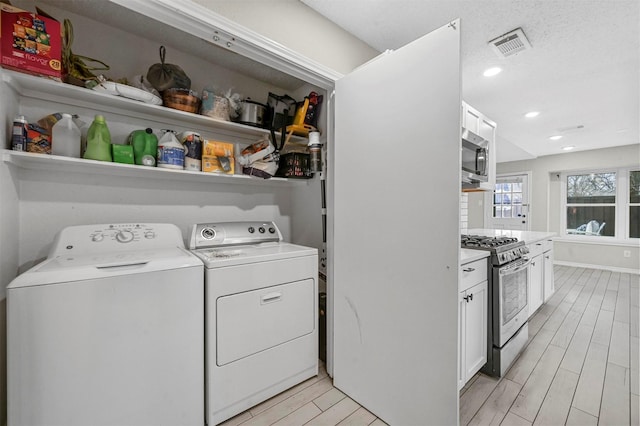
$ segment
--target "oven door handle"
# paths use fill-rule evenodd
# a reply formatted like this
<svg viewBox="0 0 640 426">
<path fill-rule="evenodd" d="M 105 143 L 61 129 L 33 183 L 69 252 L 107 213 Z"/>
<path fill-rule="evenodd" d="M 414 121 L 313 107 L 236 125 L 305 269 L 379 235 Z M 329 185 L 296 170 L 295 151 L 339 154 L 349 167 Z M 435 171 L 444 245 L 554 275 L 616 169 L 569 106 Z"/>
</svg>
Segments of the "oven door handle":
<svg viewBox="0 0 640 426">
<path fill-rule="evenodd" d="M 512 268 L 508 268 L 500 269 L 499 271 L 500 275 L 504 275 L 516 273 L 528 267 L 531 262 L 531 260 L 527 258 L 522 259 L 526 261 L 525 262 L 520 264 L 517 266 Z"/>
</svg>

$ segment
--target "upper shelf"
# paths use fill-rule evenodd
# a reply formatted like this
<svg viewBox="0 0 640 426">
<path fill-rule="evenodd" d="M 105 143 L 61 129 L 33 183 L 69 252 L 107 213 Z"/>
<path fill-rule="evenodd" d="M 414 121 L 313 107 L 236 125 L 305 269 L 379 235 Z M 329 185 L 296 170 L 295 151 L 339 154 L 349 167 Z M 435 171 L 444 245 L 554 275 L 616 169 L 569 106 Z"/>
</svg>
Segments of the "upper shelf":
<svg viewBox="0 0 640 426">
<path fill-rule="evenodd" d="M 2 80 L 22 96 L 92 108 L 143 120 L 148 120 L 152 118 L 157 121 L 175 123 L 185 127 L 213 129 L 220 133 L 230 136 L 240 136 L 244 138 L 258 138 L 269 133 L 269 130 L 228 121 L 219 120 L 206 116 L 182 111 L 162 106 L 154 105 L 118 96 L 111 95 L 41 77 L 35 76 L 5 69 L 1 69 Z M 307 139 L 299 136 L 292 136 L 289 143 L 307 145 Z"/>
<path fill-rule="evenodd" d="M 82 159 L 52 155 L 22 152 L 9 150 L 2 150 L 2 159 L 5 163 L 12 164 L 23 169 L 34 170 L 60 171 L 66 173 L 80 173 L 105 176 L 114 176 L 136 178 L 144 178 L 156 180 L 170 180 L 176 182 L 194 182 L 209 183 L 278 186 L 304 185 L 309 181 L 305 179 L 291 179 L 274 177 L 269 179 L 263 179 L 246 175 L 233 175 L 161 168 Z"/>
</svg>

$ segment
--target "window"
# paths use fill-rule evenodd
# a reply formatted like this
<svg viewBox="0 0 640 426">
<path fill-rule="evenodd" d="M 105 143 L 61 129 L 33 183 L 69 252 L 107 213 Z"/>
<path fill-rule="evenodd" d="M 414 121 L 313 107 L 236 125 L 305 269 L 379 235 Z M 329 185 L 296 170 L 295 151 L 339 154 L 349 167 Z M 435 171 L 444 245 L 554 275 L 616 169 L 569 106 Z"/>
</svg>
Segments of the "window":
<svg viewBox="0 0 640 426">
<path fill-rule="evenodd" d="M 523 195 L 522 181 L 516 181 L 512 178 L 510 182 L 508 179 L 503 179 L 503 182 L 496 183 L 493 198 L 493 218 L 515 218 L 520 217 L 522 213 Z"/>
<path fill-rule="evenodd" d="M 570 172 L 562 174 L 563 192 L 563 214 L 562 221 L 565 231 L 565 235 L 588 239 L 596 239 L 607 237 L 625 240 L 635 238 L 640 238 L 640 170 L 627 168 L 586 172 Z"/>
<path fill-rule="evenodd" d="M 629 172 L 629 200 L 628 198 L 629 206 L 629 238 L 640 238 L 640 170 L 634 170 Z"/>
<path fill-rule="evenodd" d="M 567 175 L 566 220 L 568 234 L 573 234 L 597 236 L 615 236 L 616 198 L 616 172 L 611 172 L 600 173 L 580 174 Z"/>
</svg>

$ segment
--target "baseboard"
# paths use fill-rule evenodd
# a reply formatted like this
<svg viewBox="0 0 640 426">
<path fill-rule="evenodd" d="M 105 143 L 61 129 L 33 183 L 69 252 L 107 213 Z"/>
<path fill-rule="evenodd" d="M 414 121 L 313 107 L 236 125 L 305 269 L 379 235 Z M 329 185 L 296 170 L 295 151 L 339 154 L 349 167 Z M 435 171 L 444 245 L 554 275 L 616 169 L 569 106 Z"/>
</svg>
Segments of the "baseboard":
<svg viewBox="0 0 640 426">
<path fill-rule="evenodd" d="M 604 270 L 615 272 L 634 274 L 640 274 L 640 270 L 628 268 L 622 268 L 603 265 L 585 264 L 574 262 L 570 262 L 554 260 L 554 265 L 585 268 Z"/>
</svg>

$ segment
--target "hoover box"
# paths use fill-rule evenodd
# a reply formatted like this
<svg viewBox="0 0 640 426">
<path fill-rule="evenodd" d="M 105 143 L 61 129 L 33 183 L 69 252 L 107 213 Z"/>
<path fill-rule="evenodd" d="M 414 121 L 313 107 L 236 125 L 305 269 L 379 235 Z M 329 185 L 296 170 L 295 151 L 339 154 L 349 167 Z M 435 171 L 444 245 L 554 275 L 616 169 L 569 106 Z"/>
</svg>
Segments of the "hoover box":
<svg viewBox="0 0 640 426">
<path fill-rule="evenodd" d="M 60 23 L 55 20 L 22 10 L 4 3 L 0 3 L 0 51 L 1 63 L 3 67 L 31 74 L 49 77 L 61 81 L 62 66 L 61 61 L 61 30 Z"/>
</svg>

